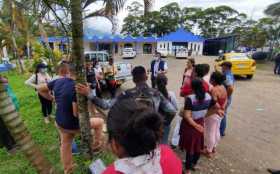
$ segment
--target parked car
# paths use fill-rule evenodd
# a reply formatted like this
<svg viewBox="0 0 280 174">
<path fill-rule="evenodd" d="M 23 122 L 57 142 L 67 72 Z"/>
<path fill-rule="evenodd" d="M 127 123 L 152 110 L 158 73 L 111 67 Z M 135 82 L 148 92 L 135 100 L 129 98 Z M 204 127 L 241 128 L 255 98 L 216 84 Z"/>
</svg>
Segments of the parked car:
<svg viewBox="0 0 280 174">
<path fill-rule="evenodd" d="M 135 58 L 136 56 L 136 51 L 132 48 L 124 48 L 123 53 L 123 58 Z"/>
<path fill-rule="evenodd" d="M 157 49 L 157 53 L 158 51 L 164 59 L 165 58 L 168 56 L 168 50 L 166 49 Z"/>
<path fill-rule="evenodd" d="M 117 71 L 117 72 L 114 78 L 117 82 L 118 86 L 122 85 L 125 82 L 132 79 L 131 70 L 132 72 L 132 66 L 130 63 L 120 62 L 114 62 L 114 66 Z M 99 64 L 102 68 L 103 71 L 104 67 L 108 65 L 109 63 L 109 54 L 105 51 L 87 51 L 86 53 L 85 51 L 85 56 L 90 57 L 88 58 L 92 60 L 96 59 L 99 63 Z"/>
<path fill-rule="evenodd" d="M 186 59 L 188 56 L 188 50 L 185 48 L 181 48 L 177 50 L 176 54 L 176 58 L 181 59 Z"/>
<path fill-rule="evenodd" d="M 224 54 L 217 59 L 216 58 L 215 70 L 221 71 L 221 67 L 220 66 L 223 62 L 227 61 L 232 63 L 232 71 L 233 75 L 245 76 L 249 79 L 252 79 L 255 73 L 256 69 L 256 64 L 255 60 L 252 59 L 247 56 L 246 54 L 242 53 L 228 53 Z"/>
</svg>

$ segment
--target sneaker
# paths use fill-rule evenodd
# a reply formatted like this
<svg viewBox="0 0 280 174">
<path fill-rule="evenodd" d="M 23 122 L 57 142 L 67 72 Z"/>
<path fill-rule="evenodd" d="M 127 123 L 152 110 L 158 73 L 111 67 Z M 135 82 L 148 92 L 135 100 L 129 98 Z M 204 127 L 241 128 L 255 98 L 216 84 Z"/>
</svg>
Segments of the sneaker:
<svg viewBox="0 0 280 174">
<path fill-rule="evenodd" d="M 49 124 L 50 122 L 49 118 L 47 117 L 45 117 L 44 120 L 45 124 Z"/>
</svg>

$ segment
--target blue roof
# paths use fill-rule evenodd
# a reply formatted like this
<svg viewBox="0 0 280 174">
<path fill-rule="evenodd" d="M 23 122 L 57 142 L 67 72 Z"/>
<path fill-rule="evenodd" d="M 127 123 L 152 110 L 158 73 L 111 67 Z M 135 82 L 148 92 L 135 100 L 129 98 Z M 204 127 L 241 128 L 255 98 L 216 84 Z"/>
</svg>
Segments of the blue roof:
<svg viewBox="0 0 280 174">
<path fill-rule="evenodd" d="M 192 33 L 187 31 L 183 28 L 179 28 L 177 31 L 169 33 L 158 40 L 163 41 L 180 42 L 202 42 L 205 40 L 200 36 L 195 35 Z"/>
<path fill-rule="evenodd" d="M 114 35 L 113 42 L 121 42 L 123 39 L 121 36 L 117 35 L 115 37 Z"/>
<path fill-rule="evenodd" d="M 51 36 L 53 37 L 48 37 L 48 42 L 58 42 L 67 43 L 68 41 L 68 37 L 56 36 Z M 44 42 L 44 38 L 40 37 L 39 40 L 40 42 Z"/>
<path fill-rule="evenodd" d="M 141 42 L 154 43 L 158 41 L 180 42 L 204 42 L 204 38 L 200 37 L 202 36 L 195 35 L 192 33 L 187 31 L 183 28 L 179 28 L 176 32 L 172 32 L 160 38 L 154 37 L 155 36 L 145 37 L 141 36 L 137 37 L 133 37 L 130 35 L 124 36 L 126 37 L 119 35 L 93 35 L 85 34 L 84 39 L 84 41 L 93 42 L 105 42 L 109 43 L 114 42 L 114 43 L 121 42 L 131 43 L 136 42 Z M 68 42 L 67 37 L 49 37 L 49 42 L 61 42 L 66 43 Z M 41 38 L 38 39 L 42 42 L 45 41 Z"/>
<path fill-rule="evenodd" d="M 152 43 L 157 41 L 157 38 L 152 36 L 153 37 L 146 37 L 140 36 L 136 38 L 136 42 L 147 42 Z"/>
<path fill-rule="evenodd" d="M 133 37 L 130 35 L 127 36 L 122 39 L 122 42 L 136 42 L 137 39 Z"/>
</svg>

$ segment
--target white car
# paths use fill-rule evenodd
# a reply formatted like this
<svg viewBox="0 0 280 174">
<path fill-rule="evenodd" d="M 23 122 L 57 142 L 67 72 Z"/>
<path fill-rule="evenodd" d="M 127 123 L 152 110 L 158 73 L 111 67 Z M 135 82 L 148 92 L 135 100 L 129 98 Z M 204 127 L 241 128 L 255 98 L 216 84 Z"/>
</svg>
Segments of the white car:
<svg viewBox="0 0 280 174">
<path fill-rule="evenodd" d="M 136 51 L 132 48 L 124 48 L 123 52 L 123 56 L 121 57 L 126 58 L 135 58 L 136 56 Z"/>
<path fill-rule="evenodd" d="M 132 79 L 131 70 L 132 72 L 132 66 L 130 63 L 118 62 L 114 62 L 114 64 L 115 68 L 116 66 L 117 72 L 114 78 L 119 86 L 121 85 L 125 82 Z M 109 64 L 109 54 L 105 51 L 88 51 L 84 53 L 86 57 L 92 60 L 96 59 L 103 70 L 105 66 Z"/>
<path fill-rule="evenodd" d="M 158 51 L 160 53 L 162 57 L 167 57 L 169 53 L 167 52 L 170 52 L 166 49 L 157 49 L 157 53 Z"/>
<path fill-rule="evenodd" d="M 182 59 L 186 59 L 188 56 L 188 50 L 185 48 L 181 48 L 177 50 L 176 53 L 176 58 Z"/>
</svg>

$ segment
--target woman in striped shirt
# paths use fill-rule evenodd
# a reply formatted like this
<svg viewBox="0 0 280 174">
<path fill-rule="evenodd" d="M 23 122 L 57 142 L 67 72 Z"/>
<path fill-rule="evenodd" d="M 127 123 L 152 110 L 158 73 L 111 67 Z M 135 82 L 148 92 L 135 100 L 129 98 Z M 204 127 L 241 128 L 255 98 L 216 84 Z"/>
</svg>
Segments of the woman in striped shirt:
<svg viewBox="0 0 280 174">
<path fill-rule="evenodd" d="M 193 94 L 189 95 L 185 98 L 185 102 L 183 118 L 180 129 L 180 143 L 179 141 L 180 148 L 186 151 L 186 165 L 185 163 L 186 170 L 186 174 L 190 174 L 190 170 L 196 170 L 196 165 L 200 157 L 200 154 L 204 147 L 204 118 L 207 113 L 209 108 L 215 105 L 210 94 L 206 93 L 201 79 L 193 79 L 191 85 Z"/>
</svg>

